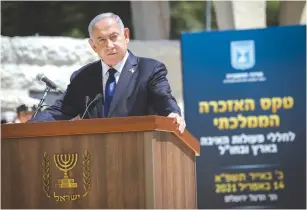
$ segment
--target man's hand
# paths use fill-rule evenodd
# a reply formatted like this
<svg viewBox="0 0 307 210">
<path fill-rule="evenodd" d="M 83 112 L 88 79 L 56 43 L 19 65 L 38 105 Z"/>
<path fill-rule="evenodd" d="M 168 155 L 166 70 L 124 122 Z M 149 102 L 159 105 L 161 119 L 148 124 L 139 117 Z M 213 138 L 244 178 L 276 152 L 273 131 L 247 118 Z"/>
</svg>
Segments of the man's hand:
<svg viewBox="0 0 307 210">
<path fill-rule="evenodd" d="M 173 118 L 175 118 L 174 123 L 177 123 L 178 125 L 178 130 L 181 132 L 179 133 L 183 133 L 185 129 L 186 125 L 185 121 L 179 114 L 175 113 L 170 113 L 168 116 L 168 117 Z"/>
</svg>

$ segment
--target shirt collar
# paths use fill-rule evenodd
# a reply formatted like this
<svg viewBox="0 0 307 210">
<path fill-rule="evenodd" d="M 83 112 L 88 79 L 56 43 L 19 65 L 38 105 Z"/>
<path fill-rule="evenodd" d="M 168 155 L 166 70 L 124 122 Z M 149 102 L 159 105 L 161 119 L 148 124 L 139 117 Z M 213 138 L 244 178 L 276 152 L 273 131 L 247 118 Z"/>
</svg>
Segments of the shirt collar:
<svg viewBox="0 0 307 210">
<path fill-rule="evenodd" d="M 117 70 L 120 74 L 122 70 L 124 66 L 124 65 L 126 62 L 129 55 L 128 49 L 123 59 L 113 67 L 116 71 Z M 110 66 L 109 66 L 104 62 L 101 60 L 102 68 L 103 72 L 103 76 L 104 74 L 105 76 L 110 68 Z"/>
</svg>

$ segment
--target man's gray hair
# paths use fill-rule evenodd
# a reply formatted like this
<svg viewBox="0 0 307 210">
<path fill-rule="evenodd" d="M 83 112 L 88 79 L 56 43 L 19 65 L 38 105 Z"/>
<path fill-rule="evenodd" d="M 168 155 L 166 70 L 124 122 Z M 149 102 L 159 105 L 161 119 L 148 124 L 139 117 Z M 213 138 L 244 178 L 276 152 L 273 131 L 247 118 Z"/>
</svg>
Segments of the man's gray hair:
<svg viewBox="0 0 307 210">
<path fill-rule="evenodd" d="M 120 26 L 121 31 L 125 30 L 124 29 L 124 25 L 121 19 L 118 15 L 116 15 L 113 13 L 102 13 L 98 15 L 90 22 L 90 23 L 88 27 L 88 29 L 89 35 L 91 39 L 93 38 L 92 35 L 93 28 L 96 23 L 103 19 L 109 18 L 113 18 Z"/>
</svg>

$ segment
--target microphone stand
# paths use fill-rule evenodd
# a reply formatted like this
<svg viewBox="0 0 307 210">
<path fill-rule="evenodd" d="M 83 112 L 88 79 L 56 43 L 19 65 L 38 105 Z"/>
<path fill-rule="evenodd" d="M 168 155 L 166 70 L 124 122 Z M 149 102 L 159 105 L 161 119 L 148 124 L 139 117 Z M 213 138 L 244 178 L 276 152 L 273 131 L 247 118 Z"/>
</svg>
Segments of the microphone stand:
<svg viewBox="0 0 307 210">
<path fill-rule="evenodd" d="M 38 105 L 38 107 L 35 112 L 32 118 L 34 118 L 40 110 L 41 109 L 46 97 L 50 90 L 50 89 L 47 85 L 44 91 L 44 94 L 40 101 Z"/>
</svg>

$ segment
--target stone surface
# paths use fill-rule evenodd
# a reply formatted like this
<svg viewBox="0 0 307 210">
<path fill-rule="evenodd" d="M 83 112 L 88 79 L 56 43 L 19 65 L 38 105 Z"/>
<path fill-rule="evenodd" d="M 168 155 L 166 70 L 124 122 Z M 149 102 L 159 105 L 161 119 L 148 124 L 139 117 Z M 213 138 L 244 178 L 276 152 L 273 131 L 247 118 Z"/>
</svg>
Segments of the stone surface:
<svg viewBox="0 0 307 210">
<path fill-rule="evenodd" d="M 61 89 L 65 90 L 69 82 L 71 74 L 87 63 L 99 59 L 93 52 L 86 39 L 77 39 L 62 37 L 3 37 L 2 35 L 1 40 L 1 108 L 2 111 L 14 111 L 16 107 L 23 103 L 38 103 L 38 101 L 29 98 L 29 91 L 44 91 L 45 87 L 44 83 L 37 81 L 35 77 L 39 73 L 43 73 L 58 85 Z M 136 41 L 132 40 L 129 44 L 129 48 L 135 55 L 140 56 L 154 58 L 164 63 L 167 67 L 169 72 L 167 76 L 171 85 L 174 95 L 182 108 L 182 74 L 180 56 L 180 46 L 178 41 Z"/>
<path fill-rule="evenodd" d="M 3 53 L 1 55 L 1 64 L 12 64 L 17 65 L 24 64 L 41 66 L 50 65 L 58 66 L 81 65 L 91 61 L 94 59 L 94 55 L 88 44 L 86 39 L 77 39 L 65 37 L 5 37 L 1 36 L 1 49 Z"/>
<path fill-rule="evenodd" d="M 242 29 L 257 28 L 261 28 L 266 27 L 266 1 L 238 1 L 232 0 L 230 1 L 214 1 L 214 6 L 216 13 L 217 21 L 219 29 L 225 30 L 232 29 Z"/>
<path fill-rule="evenodd" d="M 306 20 L 305 16 L 306 12 L 306 1 L 281 1 L 280 4 L 280 10 L 279 17 L 280 25 L 289 25 L 306 24 Z"/>
<path fill-rule="evenodd" d="M 133 26 L 134 35 L 135 39 L 140 40 L 161 40 L 161 39 L 165 40 L 169 39 L 170 27 L 170 7 L 168 1 L 131 1 L 131 10 Z"/>
<path fill-rule="evenodd" d="M 214 9 L 215 11 L 217 24 L 219 29 L 226 30 L 230 30 L 235 28 L 234 16 L 232 8 L 232 2 L 230 1 L 213 1 Z"/>
<path fill-rule="evenodd" d="M 304 11 L 302 11 L 300 24 L 305 24 L 306 26 L 307 22 L 306 17 L 306 12 L 307 8 L 306 3 L 303 10 Z"/>
<path fill-rule="evenodd" d="M 35 104 L 36 106 L 39 102 L 39 100 L 32 98 L 28 96 L 28 91 L 26 90 L 22 90 L 14 89 L 16 90 L 8 89 L 1 89 L 1 110 L 2 112 L 7 111 L 13 111 L 15 112 L 17 107 L 22 104 L 33 105 Z"/>
</svg>

